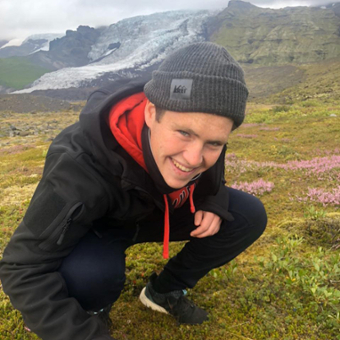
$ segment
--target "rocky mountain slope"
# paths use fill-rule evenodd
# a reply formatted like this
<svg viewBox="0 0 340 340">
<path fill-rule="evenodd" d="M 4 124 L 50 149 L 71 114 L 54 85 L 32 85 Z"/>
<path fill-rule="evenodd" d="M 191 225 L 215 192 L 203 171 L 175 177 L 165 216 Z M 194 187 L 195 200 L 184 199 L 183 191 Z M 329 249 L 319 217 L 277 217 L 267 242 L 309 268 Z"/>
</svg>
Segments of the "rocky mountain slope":
<svg viewBox="0 0 340 340">
<path fill-rule="evenodd" d="M 45 74 L 21 92 L 49 91 L 49 95 L 56 93 L 60 97 L 65 98 L 64 91 L 72 94 L 72 99 L 84 98 L 77 89 L 84 94 L 89 92 L 91 88 L 101 86 L 120 77 L 136 77 L 157 67 L 166 54 L 183 45 L 197 41 L 213 41 L 227 48 L 237 60 L 245 66 L 249 65 L 247 71 L 250 79 L 263 72 L 290 78 L 293 83 L 300 80 L 300 72 L 294 73 L 297 65 L 301 64 L 335 59 L 340 57 L 340 3 L 319 7 L 289 7 L 279 10 L 260 8 L 244 1 L 230 1 L 227 8 L 221 12 L 197 11 L 175 11 L 136 17 L 122 20 L 110 26 L 96 29 L 81 25 L 76 31 L 67 31 L 66 35 L 50 42 L 48 50 L 32 53 L 26 57 L 32 64 L 37 64 L 55 72 Z M 262 67 L 261 72 L 252 68 Z M 283 81 L 279 89 L 287 82 Z"/>
<path fill-rule="evenodd" d="M 259 8 L 249 3 L 238 1 L 230 1 L 229 6 L 215 17 L 210 18 L 208 25 L 208 39 L 226 47 L 239 62 L 267 65 L 274 65 L 288 63 L 306 63 L 320 61 L 340 57 L 340 3 L 325 8 L 301 7 L 289 7 L 278 10 Z"/>
<path fill-rule="evenodd" d="M 8 43 L 8 41 L 6 40 L 0 40 L 0 48 Z"/>
<path fill-rule="evenodd" d="M 135 77 L 145 72 L 149 72 L 156 67 L 164 58 L 169 53 L 180 47 L 190 43 L 206 40 L 205 25 L 207 18 L 213 14 L 208 11 L 174 11 L 130 18 L 121 21 L 104 29 L 87 55 L 91 62 L 83 67 L 70 67 L 46 74 L 33 83 L 31 87 L 20 92 L 31 92 L 37 90 L 60 89 L 74 87 L 79 88 L 99 86 L 122 76 Z"/>
<path fill-rule="evenodd" d="M 24 40 L 20 46 L 6 46 L 7 42 L 4 41 L 2 46 L 0 42 L 0 58 L 7 58 L 15 56 L 28 56 L 32 54 L 38 53 L 40 51 L 48 51 L 50 42 L 63 36 L 63 34 L 37 34 L 28 37 Z"/>
<path fill-rule="evenodd" d="M 48 51 L 42 51 L 30 55 L 29 60 L 33 63 L 48 68 L 52 70 L 56 70 L 67 67 L 77 67 L 87 65 L 91 60 L 88 55 L 92 47 L 96 42 L 102 31 L 101 29 L 95 29 L 88 26 L 79 26 L 76 31 L 67 30 L 65 35 L 50 42 Z"/>
</svg>

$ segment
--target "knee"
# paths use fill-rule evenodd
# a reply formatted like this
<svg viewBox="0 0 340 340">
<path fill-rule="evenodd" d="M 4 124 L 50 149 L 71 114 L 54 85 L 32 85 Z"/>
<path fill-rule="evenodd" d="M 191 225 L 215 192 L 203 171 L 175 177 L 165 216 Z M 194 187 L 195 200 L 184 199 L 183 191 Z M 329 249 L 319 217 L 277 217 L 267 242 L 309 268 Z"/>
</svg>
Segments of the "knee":
<svg viewBox="0 0 340 340">
<path fill-rule="evenodd" d="M 255 236 L 258 237 L 263 233 L 266 227 L 267 223 L 267 214 L 264 206 L 262 202 L 256 197 L 252 195 L 248 194 L 246 195 L 248 195 L 244 205 L 244 214 L 248 222 L 248 224 L 252 226 L 252 230 Z"/>
<path fill-rule="evenodd" d="M 125 280 L 125 263 L 120 264 L 116 262 L 115 264 L 109 263 L 91 263 L 91 261 L 83 262 L 68 261 L 66 258 L 59 270 L 65 281 L 70 296 L 74 297 L 81 301 L 85 300 L 90 296 L 97 296 L 98 299 L 102 295 L 119 295 L 124 286 Z"/>
<path fill-rule="evenodd" d="M 254 197 L 254 202 L 252 216 L 251 214 L 252 223 L 256 232 L 258 237 L 262 235 L 267 225 L 267 214 L 265 208 L 263 204 L 258 198 Z"/>
<path fill-rule="evenodd" d="M 250 194 L 234 189 L 229 188 L 230 192 L 230 211 L 235 218 L 241 218 L 247 225 L 251 227 L 252 232 L 256 238 L 260 236 L 264 231 L 266 227 L 267 223 L 267 214 L 264 206 L 262 202 L 256 197 Z"/>
</svg>

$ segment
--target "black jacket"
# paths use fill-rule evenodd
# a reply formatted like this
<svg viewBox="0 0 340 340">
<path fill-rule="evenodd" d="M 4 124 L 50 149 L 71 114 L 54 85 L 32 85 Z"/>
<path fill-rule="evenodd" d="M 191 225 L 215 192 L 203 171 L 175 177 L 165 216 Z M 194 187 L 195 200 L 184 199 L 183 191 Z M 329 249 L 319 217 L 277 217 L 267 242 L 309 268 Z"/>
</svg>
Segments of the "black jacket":
<svg viewBox="0 0 340 340">
<path fill-rule="evenodd" d="M 69 126 L 58 135 L 50 146 L 47 156 L 42 178 L 33 196 L 26 214 L 6 248 L 0 266 L 0 276 L 4 290 L 9 296 L 14 307 L 21 311 L 26 325 L 45 340 L 97 340 L 112 339 L 107 330 L 98 317 L 88 315 L 75 299 L 68 297 L 64 280 L 57 270 L 63 259 L 68 255 L 79 240 L 98 220 L 107 218 L 117 227 L 131 226 L 151 214 L 156 209 L 164 210 L 163 195 L 157 189 L 148 173 L 132 159 L 124 149 L 117 143 L 107 123 L 109 110 L 116 102 L 132 94 L 143 91 L 145 81 L 140 80 L 114 82 L 110 87 L 98 90 L 91 95 L 76 124 Z M 202 174 L 194 194 L 194 198 L 197 209 L 214 212 L 225 219 L 232 219 L 231 215 L 225 210 L 228 201 L 227 190 L 220 190 L 224 183 L 224 151 L 214 166 Z"/>
</svg>

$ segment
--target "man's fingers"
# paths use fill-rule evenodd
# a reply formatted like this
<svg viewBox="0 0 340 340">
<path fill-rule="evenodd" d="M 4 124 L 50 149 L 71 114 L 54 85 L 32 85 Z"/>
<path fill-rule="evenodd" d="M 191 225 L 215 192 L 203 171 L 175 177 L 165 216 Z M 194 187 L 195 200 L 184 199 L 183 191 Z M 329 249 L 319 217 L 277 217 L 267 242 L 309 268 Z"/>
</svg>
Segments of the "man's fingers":
<svg viewBox="0 0 340 340">
<path fill-rule="evenodd" d="M 214 235 L 215 234 L 219 231 L 220 227 L 221 221 L 220 217 L 212 213 L 200 211 L 196 213 L 195 218 L 195 225 L 199 226 L 193 231 L 189 234 L 193 237 L 196 237 L 201 238 Z"/>
<path fill-rule="evenodd" d="M 203 211 L 200 210 L 196 212 L 194 218 L 194 223 L 196 226 L 200 226 L 203 218 Z"/>
<path fill-rule="evenodd" d="M 204 238 L 206 237 L 215 235 L 217 232 L 218 231 L 213 231 L 207 230 L 207 231 L 203 233 L 196 236 L 196 238 Z"/>
<path fill-rule="evenodd" d="M 209 225 L 208 227 L 206 226 L 201 226 L 194 230 L 191 234 L 191 236 L 199 238 L 201 238 L 214 235 L 215 234 L 219 231 L 220 224 L 219 223 Z"/>
<path fill-rule="evenodd" d="M 206 231 L 206 226 L 203 225 L 202 227 L 202 225 L 200 226 L 190 233 L 190 235 L 194 237 L 198 237 L 198 236 Z"/>
</svg>

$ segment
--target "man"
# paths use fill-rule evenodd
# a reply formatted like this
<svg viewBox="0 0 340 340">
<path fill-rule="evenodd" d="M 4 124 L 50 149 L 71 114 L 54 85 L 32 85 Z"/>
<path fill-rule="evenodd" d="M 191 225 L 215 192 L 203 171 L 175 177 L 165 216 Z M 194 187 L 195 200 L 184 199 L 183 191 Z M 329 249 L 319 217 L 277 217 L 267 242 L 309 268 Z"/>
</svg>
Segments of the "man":
<svg viewBox="0 0 340 340">
<path fill-rule="evenodd" d="M 77 123 L 65 129 L 52 143 L 47 156 L 43 175 L 24 218 L 5 250 L 0 270 L 4 290 L 10 297 L 14 307 L 21 311 L 26 324 L 44 340 L 97 340 L 112 339 L 104 320 L 123 288 L 125 280 L 125 250 L 133 244 L 151 241 L 163 241 L 163 257 L 168 258 L 168 241 L 189 240 L 181 251 L 169 261 L 158 276 L 154 273 L 139 297 L 144 305 L 173 316 L 181 323 L 200 324 L 208 319 L 207 313 L 185 298 L 185 288 L 191 288 L 212 269 L 227 263 L 243 251 L 261 235 L 266 225 L 266 215 L 261 201 L 250 195 L 224 186 L 224 158 L 229 134 L 242 123 L 248 93 L 241 68 L 225 49 L 212 43 L 196 43 L 182 48 L 169 55 L 147 83 L 142 80 L 122 80 L 92 94 Z"/>
</svg>

